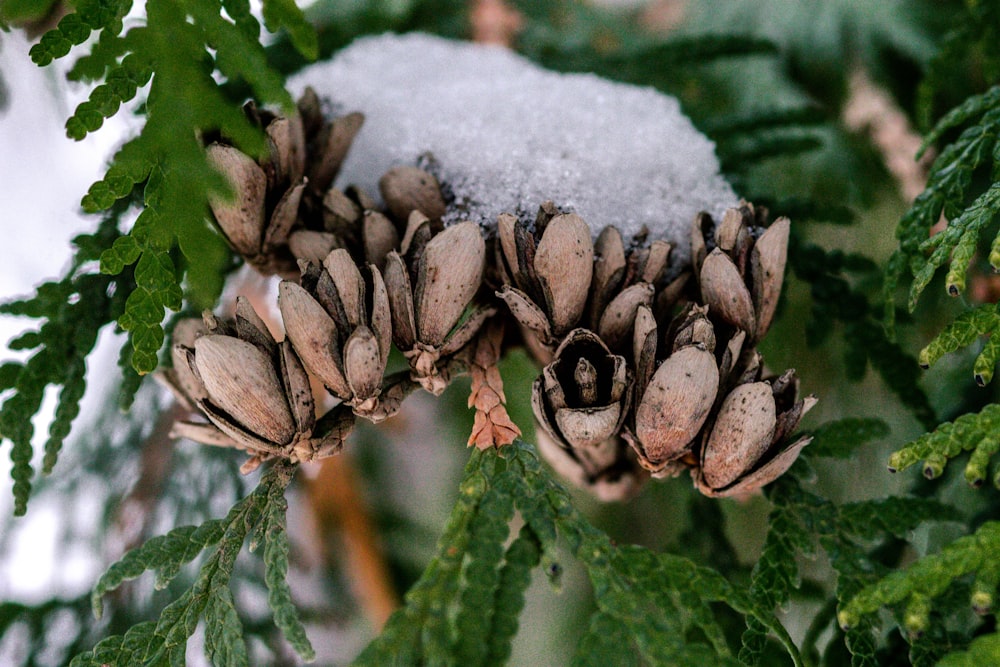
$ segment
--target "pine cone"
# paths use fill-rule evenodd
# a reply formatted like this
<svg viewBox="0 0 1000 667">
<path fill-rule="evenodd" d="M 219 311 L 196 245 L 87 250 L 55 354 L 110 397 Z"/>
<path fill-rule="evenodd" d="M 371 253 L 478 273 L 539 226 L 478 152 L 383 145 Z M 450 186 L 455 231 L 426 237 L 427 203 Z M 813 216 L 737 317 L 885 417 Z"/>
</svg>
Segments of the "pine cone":
<svg viewBox="0 0 1000 667">
<path fill-rule="evenodd" d="M 588 310 L 590 328 L 598 333 L 612 350 L 620 350 L 631 343 L 633 325 L 639 305 L 652 305 L 655 288 L 665 273 L 671 248 L 667 241 L 655 240 L 647 245 L 644 238 L 635 238 L 627 250 L 618 228 L 609 225 L 603 228 L 594 245 L 595 252 L 594 273 Z"/>
<path fill-rule="evenodd" d="M 288 341 L 276 342 L 249 303 L 239 298 L 234 321 L 223 321 L 206 312 L 204 329 L 186 325 L 179 332 L 186 339 L 173 347 L 174 370 L 164 378 L 185 404 L 196 406 L 210 423 L 181 421 L 174 424 L 173 435 L 208 444 L 232 447 L 247 451 L 252 456 L 243 467 L 244 473 L 254 469 L 263 461 L 274 457 L 297 461 L 308 461 L 337 454 L 353 424 L 353 415 L 340 411 L 325 420 L 324 429 L 317 429 L 312 393 L 304 367 Z"/>
<path fill-rule="evenodd" d="M 496 312 L 495 307 L 475 304 L 473 299 L 480 287 L 485 266 L 485 243 L 478 226 L 471 222 L 458 223 L 436 233 L 429 219 L 418 211 L 410 213 L 409 223 L 401 245 L 401 252 L 390 252 L 386 259 L 385 280 L 391 309 L 393 341 L 410 362 L 412 379 L 434 394 L 439 395 L 446 387 L 450 379 L 447 367 L 447 360 L 470 342 L 485 320 Z"/>
<path fill-rule="evenodd" d="M 292 275 L 296 272 L 296 257 L 319 262 L 334 248 L 343 246 L 350 238 L 344 230 L 352 231 L 360 220 L 362 208 L 371 199 L 355 194 L 355 200 L 330 187 L 354 137 L 363 123 L 362 114 L 352 113 L 328 122 L 323 119 L 315 93 L 308 88 L 298 104 L 298 113 L 288 117 L 275 115 L 248 104 L 247 114 L 264 128 L 270 148 L 269 156 L 259 163 L 234 147 L 220 141 L 211 143 L 206 149 L 209 161 L 224 174 L 233 190 L 234 198 L 212 197 L 210 204 L 216 220 L 233 249 L 262 273 Z"/>
<path fill-rule="evenodd" d="M 569 333 L 556 351 L 553 360 L 535 381 L 532 388 L 532 405 L 536 420 L 540 451 L 559 473 L 576 483 L 591 490 L 603 500 L 617 500 L 625 498 L 637 489 L 646 476 L 639 469 L 625 444 L 618 435 L 629 408 L 633 380 L 624 357 L 613 354 L 597 335 L 587 329 L 576 329 Z"/>
<path fill-rule="evenodd" d="M 656 367 L 658 329 L 648 307 L 642 306 L 636 318 L 633 358 L 636 366 L 635 408 L 631 425 L 624 436 L 636 452 L 640 464 L 655 476 L 675 475 L 682 469 L 681 459 L 688 457 L 698 440 L 699 433 L 710 416 L 719 388 L 719 368 L 715 353 L 716 341 L 713 327 L 706 315 L 708 308 L 691 305 L 675 319 L 676 332 L 669 355 Z"/>
<path fill-rule="evenodd" d="M 712 315 L 746 332 L 752 343 L 761 340 L 766 333 L 773 319 L 783 283 L 790 224 L 788 218 L 780 218 L 765 229 L 753 224 L 758 221 L 752 205 L 746 203 L 739 208 L 727 210 L 714 234 L 716 247 L 706 255 L 706 228 L 710 228 L 711 218 L 704 214 L 696 221 L 692 236 L 692 259 L 698 278 L 702 302 L 710 306 Z"/>
<path fill-rule="evenodd" d="M 705 495 L 722 497 L 754 491 L 775 480 L 793 464 L 799 453 L 812 439 L 807 436 L 790 443 L 783 442 L 795 429 L 802 417 L 817 401 L 812 395 L 796 401 L 798 381 L 793 370 L 788 370 L 778 378 L 742 383 L 729 392 L 720 407 L 710 433 L 702 447 L 699 469 L 692 473 L 697 487 Z"/>
<path fill-rule="evenodd" d="M 435 176 L 422 168 L 410 166 L 398 166 L 391 169 L 382 176 L 379 182 L 379 188 L 390 214 L 401 228 L 406 225 L 413 211 L 419 211 L 433 221 L 440 220 L 447 210 L 439 183 Z"/>
<path fill-rule="evenodd" d="M 278 302 L 288 339 L 300 356 L 306 369 L 320 380 L 331 393 L 353 408 L 357 415 L 370 417 L 376 409 L 391 343 L 391 321 L 387 291 L 380 272 L 372 265 L 367 266 L 363 275 L 345 249 L 332 250 L 320 265 L 302 262 L 301 285 L 291 281 L 281 281 Z"/>
<path fill-rule="evenodd" d="M 639 463 L 657 477 L 676 474 L 690 467 L 697 489 L 709 496 L 726 496 L 755 490 L 777 478 L 790 466 L 810 438 L 803 438 L 788 445 L 785 441 L 817 399 L 811 396 L 796 401 L 798 382 L 792 369 L 776 379 L 763 379 L 762 357 L 754 347 L 743 348 L 748 339 L 744 331 L 730 327 L 716 328 L 709 319 L 710 307 L 690 304 L 671 322 L 663 341 L 669 352 L 653 373 L 658 331 L 650 310 L 642 306 L 636 318 L 634 346 L 636 369 L 636 409 L 624 436 L 637 453 Z M 716 339 L 720 332 L 729 338 Z"/>
<path fill-rule="evenodd" d="M 506 285 L 495 294 L 506 302 L 511 312 L 521 325 L 528 345 L 540 360 L 547 362 L 562 339 L 579 324 L 584 313 L 592 280 L 594 251 L 590 228 L 584 220 L 575 214 L 560 214 L 550 201 L 542 205 L 532 232 L 526 224 L 509 214 L 499 215 L 498 223 L 497 262 Z"/>
</svg>

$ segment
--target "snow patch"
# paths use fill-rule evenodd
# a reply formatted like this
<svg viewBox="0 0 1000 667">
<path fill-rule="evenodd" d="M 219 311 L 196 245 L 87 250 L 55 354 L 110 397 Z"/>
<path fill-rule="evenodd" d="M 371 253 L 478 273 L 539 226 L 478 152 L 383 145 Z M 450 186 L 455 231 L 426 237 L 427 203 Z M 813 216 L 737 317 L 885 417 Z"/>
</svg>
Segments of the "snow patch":
<svg viewBox="0 0 1000 667">
<path fill-rule="evenodd" d="M 583 217 L 597 234 L 604 225 L 615 224 L 627 239 L 646 225 L 654 238 L 667 238 L 675 244 L 675 260 L 688 256 L 690 223 L 698 211 L 707 211 L 716 217 L 739 201 L 728 183 L 721 177 L 713 143 L 695 129 L 681 111 L 677 100 L 652 89 L 611 82 L 590 74 L 562 74 L 548 71 L 505 49 L 447 40 L 423 34 L 385 35 L 359 39 L 330 61 L 309 67 L 289 82 L 298 93 L 308 85 L 337 105 L 336 112 L 361 111 L 367 117 L 336 182 L 341 186 L 354 183 L 376 196 L 379 176 L 394 165 L 415 165 L 422 154 L 431 153 L 440 168 L 438 172 L 456 198 L 448 220 L 470 219 L 491 227 L 503 211 L 532 217 L 546 199 Z"/>
</svg>

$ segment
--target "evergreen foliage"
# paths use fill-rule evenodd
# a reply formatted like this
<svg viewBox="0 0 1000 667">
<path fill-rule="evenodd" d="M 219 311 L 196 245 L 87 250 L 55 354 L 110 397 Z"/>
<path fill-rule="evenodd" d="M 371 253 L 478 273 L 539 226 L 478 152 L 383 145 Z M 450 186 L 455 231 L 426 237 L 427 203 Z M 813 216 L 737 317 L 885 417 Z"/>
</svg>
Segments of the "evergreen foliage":
<svg viewBox="0 0 1000 667">
<path fill-rule="evenodd" d="M 520 441 L 499 451 L 473 452 L 460 487 L 459 499 L 438 545 L 437 555 L 407 595 L 405 606 L 391 618 L 382 634 L 356 660 L 357 665 L 451 663 L 457 655 L 460 665 L 502 664 L 509 651 L 511 615 L 518 610 L 531 567 L 540 563 L 551 580 L 561 571 L 557 547 L 560 539 L 587 570 L 597 606 L 573 664 L 616 664 L 624 653 L 654 664 L 697 665 L 709 660 L 716 665 L 737 664 L 712 603 L 723 603 L 778 636 L 796 664 L 801 664 L 794 643 L 771 613 L 755 604 L 717 572 L 678 556 L 657 553 L 634 545 L 616 546 L 574 508 L 565 489 L 543 471 L 531 447 Z M 515 506 L 526 525 L 505 553 L 502 548 Z M 512 590 L 500 587 L 514 571 L 520 584 Z M 613 625 L 610 637 L 603 631 Z"/>
<path fill-rule="evenodd" d="M 35 433 L 32 417 L 40 410 L 46 386 L 60 386 L 59 399 L 44 447 L 43 471 L 49 473 L 54 468 L 61 448 L 79 411 L 79 403 L 86 387 L 86 358 L 94 347 L 99 331 L 124 312 L 124 296 L 109 277 L 87 271 L 87 264 L 96 261 L 118 236 L 114 217 L 107 217 L 94 234 L 78 236 L 74 241 L 77 250 L 73 261 L 63 279 L 42 284 L 34 296 L 0 305 L 0 312 L 43 321 L 38 329 L 24 333 L 9 344 L 12 350 L 35 350 L 26 362 L 7 362 L 0 366 L 0 390 L 10 392 L 0 409 L 0 435 L 11 442 L 12 477 L 14 481 L 15 514 L 25 514 L 32 483 L 32 439 Z M 134 279 L 130 272 L 118 278 L 123 287 Z"/>
<path fill-rule="evenodd" d="M 849 380 L 861 381 L 871 369 L 929 433 L 900 437 L 894 420 L 848 416 L 818 427 L 799 464 L 766 489 L 767 521 L 751 566 L 737 556 L 733 505 L 686 496 L 679 481 L 669 487 L 673 504 L 590 514 L 542 467 L 528 443 L 470 454 L 450 516 L 422 573 L 408 581 L 403 565 L 392 563 L 409 592 L 380 635 L 356 658 L 355 664 L 504 665 L 512 656 L 532 575 L 540 571 L 556 589 L 565 564 L 583 568 L 594 604 L 581 610 L 571 664 L 768 665 L 986 665 L 1000 662 L 994 607 L 1000 581 L 1000 519 L 994 490 L 968 491 L 944 474 L 950 461 L 967 454 L 964 479 L 975 488 L 989 479 L 1000 414 L 991 394 L 955 399 L 953 412 L 940 411 L 938 395 L 956 388 L 922 389 L 919 370 L 987 339 L 972 362 L 975 382 L 988 386 L 1000 353 L 996 303 L 969 303 L 947 323 L 927 295 L 942 272 L 944 293 L 959 298 L 1000 266 L 1000 142 L 1000 6 L 991 2 L 939 3 L 901 0 L 871 9 L 843 0 L 791 12 L 787 2 L 740 3 L 720 12 L 696 2 L 683 29 L 666 37 L 636 30 L 636 15 L 554 0 L 515 3 L 527 20 L 516 47 L 553 70 L 592 72 L 674 93 L 716 145 L 724 169 L 741 194 L 795 220 L 789 252 L 789 281 L 805 288 L 781 304 L 786 314 L 800 319 L 809 347 L 819 356 L 836 340 Z M 304 14 L 292 0 L 265 0 L 260 8 L 264 29 L 280 33 L 264 47 L 260 23 L 245 0 L 147 0 L 143 22 L 124 21 L 134 4 L 125 0 L 80 0 L 30 52 L 41 66 L 83 47 L 68 76 L 94 86 L 66 123 L 66 135 L 80 140 L 125 108 L 142 112 L 144 123 L 82 200 L 83 210 L 104 215 L 93 233 L 74 238 L 75 255 L 63 278 L 42 284 L 34 295 L 2 304 L 0 312 L 39 322 L 8 345 L 26 358 L 0 364 L 0 435 L 11 444 L 14 512 L 24 515 L 32 489 L 34 421 L 49 386 L 59 390 L 42 455 L 42 472 L 52 472 L 80 411 L 90 351 L 109 323 L 129 334 L 120 355 L 122 407 L 130 407 L 144 375 L 157 367 L 168 312 L 215 306 L 234 260 L 206 215 L 209 195 L 226 195 L 226 183 L 206 163 L 199 136 L 220 134 L 251 156 L 264 152 L 264 139 L 239 108 L 246 96 L 289 109 L 282 76 L 368 31 L 424 29 L 451 36 L 466 35 L 468 3 L 436 0 L 395 3 L 318 3 Z M 100 577 L 88 601 L 99 618 L 107 595 L 150 571 L 173 599 L 161 609 L 116 598 L 99 624 L 87 617 L 87 597 L 0 605 L 0 640 L 25 627 L 31 649 L 27 664 L 45 664 L 55 617 L 69 614 L 76 627 L 51 654 L 72 665 L 183 664 L 188 641 L 202 624 L 205 653 L 213 665 L 250 665 L 255 637 L 288 643 L 304 661 L 316 657 L 287 579 L 294 562 L 287 533 L 287 490 L 296 469 L 278 462 L 223 518 L 174 528 L 130 551 Z M 876 186 L 888 182 L 862 139 L 839 126 L 848 91 L 847 52 L 925 126 L 950 107 L 926 135 L 923 150 L 938 149 L 925 190 L 898 222 L 898 247 L 886 263 L 814 242 L 808 222 L 834 224 L 845 234 L 861 234 Z M 907 493 L 871 499 L 826 491 L 825 472 L 859 465 L 880 439 L 909 440 L 888 461 L 895 472 L 921 462 L 924 477 Z M 157 515 L 178 525 L 196 503 L 205 516 L 216 479 L 175 471 Z M 238 557 L 247 540 L 262 556 L 260 589 L 271 616 L 264 624 L 250 617 L 235 590 Z M 139 447 L 112 449 L 106 433 L 77 444 L 94 473 L 122 479 L 135 472 Z M 54 3 L 0 2 L 4 28 L 41 17 Z M 812 612 L 801 642 L 794 642 L 778 611 Z M 913 322 L 940 332 L 915 357 L 910 351 Z M 652 524 L 668 535 L 655 549 L 630 543 L 650 536 L 628 522 Z M 918 88 L 910 79 L 921 67 L 927 72 Z M 421 532 L 408 524 L 397 529 L 408 538 Z M 905 286 L 908 315 L 897 305 Z M 210 458 L 186 461 L 196 469 Z"/>
<path fill-rule="evenodd" d="M 206 624 L 205 651 L 212 664 L 235 666 L 249 664 L 242 626 L 229 585 L 235 561 L 248 535 L 253 534 L 252 549 L 261 539 L 265 542 L 264 556 L 270 603 L 276 623 L 303 658 L 309 661 L 314 654 L 289 595 L 286 582 L 288 544 L 285 529 L 285 490 L 295 471 L 294 466 L 278 463 L 263 478 L 254 492 L 233 506 L 225 519 L 209 521 L 199 526 L 180 527 L 161 537 L 153 538 L 110 567 L 95 585 L 91 598 L 94 614 L 99 617 L 103 613 L 102 596 L 149 570 L 157 570 L 156 585 L 162 588 L 179 573 L 181 567 L 210 547 L 216 548 L 202 565 L 194 585 L 162 611 L 158 620 L 136 624 L 124 634 L 107 637 L 91 650 L 76 656 L 70 664 L 74 667 L 116 665 L 155 664 L 164 661 L 183 664 L 187 642 L 201 619 Z"/>
</svg>

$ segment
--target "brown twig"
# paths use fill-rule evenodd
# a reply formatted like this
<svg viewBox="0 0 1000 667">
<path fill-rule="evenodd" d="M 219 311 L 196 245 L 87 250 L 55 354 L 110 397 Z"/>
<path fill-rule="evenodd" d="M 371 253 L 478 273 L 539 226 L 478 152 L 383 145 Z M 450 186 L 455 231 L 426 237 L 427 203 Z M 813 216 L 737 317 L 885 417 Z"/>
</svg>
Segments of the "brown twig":
<svg viewBox="0 0 1000 667">
<path fill-rule="evenodd" d="M 476 42 L 510 47 L 515 37 L 524 27 L 524 19 L 521 13 L 507 5 L 503 0 L 473 0 L 470 15 L 470 20 L 472 31 L 472 40 Z"/>
<path fill-rule="evenodd" d="M 139 476 L 132 488 L 119 504 L 115 512 L 114 523 L 117 540 L 110 540 L 112 560 L 117 560 L 121 555 L 139 545 L 148 530 L 152 511 L 158 500 L 167 475 L 173 448 L 170 433 L 173 423 L 184 413 L 176 405 L 159 415 L 152 431 L 143 442 L 140 457 Z"/>
<path fill-rule="evenodd" d="M 886 167 L 899 183 L 900 191 L 908 203 L 914 200 L 926 186 L 927 172 L 933 157 L 927 153 L 918 161 L 915 157 L 922 143 L 921 137 L 913 129 L 906 116 L 887 92 L 872 81 L 863 70 L 857 69 L 851 76 L 849 84 L 849 97 L 843 112 L 843 118 L 847 127 L 855 131 L 867 131 L 872 141 L 881 153 Z"/>
<path fill-rule="evenodd" d="M 476 409 L 473 428 L 468 443 L 482 450 L 512 443 L 522 432 L 510 418 L 505 407 L 506 400 L 503 390 L 503 385 L 497 364 L 499 360 L 503 335 L 503 321 L 499 318 L 492 318 L 484 325 L 475 342 L 470 354 L 469 372 L 472 381 L 468 405 Z"/>
<path fill-rule="evenodd" d="M 316 476 L 306 482 L 307 498 L 315 514 L 320 537 L 324 537 L 339 529 L 344 551 L 345 568 L 354 593 L 376 632 L 380 631 L 388 618 L 399 605 L 399 599 L 389 581 L 389 574 L 380 546 L 376 530 L 366 510 L 366 505 L 358 489 L 356 473 L 348 455 L 342 454 L 323 461 Z"/>
</svg>

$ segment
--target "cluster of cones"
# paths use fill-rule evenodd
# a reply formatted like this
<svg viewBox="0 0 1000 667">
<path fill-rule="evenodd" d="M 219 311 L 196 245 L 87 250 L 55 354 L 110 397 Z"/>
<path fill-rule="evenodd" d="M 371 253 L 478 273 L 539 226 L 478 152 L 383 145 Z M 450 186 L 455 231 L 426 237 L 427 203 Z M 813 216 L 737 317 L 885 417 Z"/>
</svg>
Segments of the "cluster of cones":
<svg viewBox="0 0 1000 667">
<path fill-rule="evenodd" d="M 668 270 L 671 247 L 665 240 L 623 239 L 617 228 L 607 225 L 594 241 L 586 221 L 546 201 L 533 220 L 502 214 L 490 231 L 471 221 L 443 225 L 448 206 L 437 177 L 420 167 L 393 167 L 378 183 L 385 209 L 356 187 L 342 191 L 331 186 L 364 117 L 355 112 L 327 122 L 314 92 L 307 91 L 291 118 L 248 109 L 270 138 L 271 156 L 258 162 L 221 141 L 207 146 L 209 159 L 229 178 L 235 196 L 211 202 L 214 217 L 233 249 L 262 273 L 282 275 L 278 303 L 286 338 L 278 343 L 247 301 L 238 299 L 234 318 L 182 322 L 174 332 L 174 368 L 162 374 L 186 406 L 208 420 L 178 422 L 174 432 L 201 442 L 239 448 L 251 454 L 246 471 L 273 457 L 305 462 L 338 453 L 358 416 L 376 422 L 394 415 L 406 395 L 419 387 L 439 395 L 457 372 L 472 374 L 476 425 L 471 442 L 483 447 L 510 443 L 520 432 L 507 416 L 496 363 L 503 345 L 522 343 L 544 368 L 531 390 L 541 452 L 561 474 L 607 500 L 627 497 L 646 479 L 690 471 L 699 491 L 719 497 L 760 488 L 786 470 L 809 439 L 788 438 L 815 398 L 798 399 L 795 372 L 768 377 L 756 345 L 771 324 L 782 285 L 790 223 L 782 218 L 765 228 L 762 214 L 748 204 L 728 210 L 718 225 L 705 213 L 692 226 L 692 261 L 682 272 Z M 317 420 L 309 376 L 322 383 L 339 404 Z M 392 344 L 410 361 L 407 372 L 385 375 Z M 503 322 L 515 323 L 520 335 L 503 334 Z"/>
</svg>

